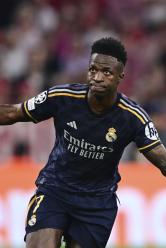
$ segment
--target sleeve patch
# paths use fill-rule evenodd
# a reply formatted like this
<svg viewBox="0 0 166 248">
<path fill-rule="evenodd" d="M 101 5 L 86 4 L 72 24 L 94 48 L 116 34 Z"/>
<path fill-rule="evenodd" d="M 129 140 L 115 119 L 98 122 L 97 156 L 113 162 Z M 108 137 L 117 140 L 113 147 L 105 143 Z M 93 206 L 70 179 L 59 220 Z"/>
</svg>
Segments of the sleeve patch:
<svg viewBox="0 0 166 248">
<path fill-rule="evenodd" d="M 27 101 L 27 107 L 29 111 L 36 109 L 35 108 L 35 97 L 32 98 Z"/>
<path fill-rule="evenodd" d="M 40 104 L 44 102 L 47 98 L 47 91 L 45 91 L 41 93 L 35 97 L 34 102 L 36 104 Z"/>
<path fill-rule="evenodd" d="M 157 131 L 156 128 L 155 128 L 153 123 L 151 122 L 149 122 L 145 127 L 145 134 L 148 139 L 153 140 L 153 141 L 158 140 L 159 136 Z"/>
</svg>

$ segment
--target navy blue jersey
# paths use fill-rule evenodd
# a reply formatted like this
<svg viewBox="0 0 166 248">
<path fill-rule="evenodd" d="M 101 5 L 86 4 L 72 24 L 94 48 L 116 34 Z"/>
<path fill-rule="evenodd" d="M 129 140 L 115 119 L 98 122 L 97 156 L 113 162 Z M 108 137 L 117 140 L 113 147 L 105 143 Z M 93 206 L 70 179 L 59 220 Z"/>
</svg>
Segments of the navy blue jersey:
<svg viewBox="0 0 166 248">
<path fill-rule="evenodd" d="M 110 190 L 115 190 L 120 179 L 118 168 L 119 161 L 125 148 L 130 142 L 134 141 L 141 152 L 146 152 L 152 149 L 160 143 L 157 132 L 151 120 L 145 111 L 137 104 L 122 94 L 118 93 L 116 102 L 109 110 L 102 114 L 98 115 L 92 112 L 88 104 L 87 99 L 88 85 L 84 84 L 68 84 L 55 86 L 33 98 L 25 102 L 22 106 L 25 113 L 32 121 L 36 123 L 47 119 L 53 117 L 56 130 L 56 136 L 55 143 L 46 165 L 41 171 L 36 182 L 37 186 L 41 185 L 58 188 L 72 192 L 99 193 L 110 192 Z"/>
</svg>

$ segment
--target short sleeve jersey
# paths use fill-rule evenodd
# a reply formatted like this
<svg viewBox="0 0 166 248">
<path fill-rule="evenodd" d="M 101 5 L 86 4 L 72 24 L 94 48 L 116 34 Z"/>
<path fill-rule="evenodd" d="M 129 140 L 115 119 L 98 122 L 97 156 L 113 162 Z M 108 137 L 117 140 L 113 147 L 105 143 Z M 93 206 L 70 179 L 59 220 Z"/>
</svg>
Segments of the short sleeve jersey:
<svg viewBox="0 0 166 248">
<path fill-rule="evenodd" d="M 118 172 L 118 167 L 119 161 L 126 146 L 131 142 L 135 142 L 140 152 L 147 152 L 160 144 L 160 139 L 152 121 L 145 111 L 137 104 L 121 93 L 118 93 L 116 101 L 112 107 L 103 114 L 98 115 L 91 111 L 87 101 L 88 84 L 67 84 L 53 87 L 26 101 L 22 106 L 25 115 L 31 120 L 36 123 L 52 117 L 54 121 L 56 132 L 55 144 L 50 155 L 47 163 L 40 173 L 36 181 L 37 186 L 44 185 L 63 189 L 72 192 L 99 193 L 108 192 L 117 188 L 117 184 L 120 180 L 120 176 Z"/>
</svg>

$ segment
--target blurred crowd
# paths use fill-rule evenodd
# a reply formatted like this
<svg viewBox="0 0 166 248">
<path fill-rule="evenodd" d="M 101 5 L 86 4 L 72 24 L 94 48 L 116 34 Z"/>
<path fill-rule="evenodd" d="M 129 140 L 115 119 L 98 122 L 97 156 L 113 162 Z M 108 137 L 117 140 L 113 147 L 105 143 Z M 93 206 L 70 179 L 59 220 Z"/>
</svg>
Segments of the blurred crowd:
<svg viewBox="0 0 166 248">
<path fill-rule="evenodd" d="M 47 88 L 55 84 L 75 82 L 85 82 L 87 69 L 89 60 L 90 47 L 94 40 L 110 35 L 121 39 L 126 47 L 128 55 L 128 60 L 125 72 L 125 78 L 120 86 L 120 90 L 141 104 L 148 112 L 154 121 L 163 142 L 166 145 L 166 49 L 166 4 L 165 0 L 69 0 L 6 0 L 0 2 L 0 103 L 19 103 L 37 94 Z M 28 143 L 30 146 L 30 154 L 37 160 L 45 160 L 53 142 L 53 128 L 50 121 L 46 121 L 37 128 L 28 123 L 26 127 L 21 124 L 15 124 L 14 128 L 8 127 L 2 127 L 0 130 L 1 148 L 0 155 L 0 160 L 4 159 L 11 154 L 16 140 L 20 143 Z M 129 160 L 140 159 L 135 151 L 135 147 L 132 144 L 125 154 L 124 159 Z"/>
</svg>

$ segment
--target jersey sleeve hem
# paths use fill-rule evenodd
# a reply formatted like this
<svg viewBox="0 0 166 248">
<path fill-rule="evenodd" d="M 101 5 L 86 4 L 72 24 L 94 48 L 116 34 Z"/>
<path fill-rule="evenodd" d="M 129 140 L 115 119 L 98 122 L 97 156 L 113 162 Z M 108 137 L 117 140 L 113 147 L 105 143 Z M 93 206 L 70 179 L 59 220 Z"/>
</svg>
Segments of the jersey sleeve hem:
<svg viewBox="0 0 166 248">
<path fill-rule="evenodd" d="M 35 123 L 39 123 L 38 122 L 31 114 L 28 110 L 27 105 L 27 101 L 26 101 L 22 104 L 22 108 L 24 113 L 29 119 Z"/>
<path fill-rule="evenodd" d="M 140 148 L 137 149 L 141 152 L 147 152 L 151 150 L 162 143 L 160 142 L 162 141 L 158 140 L 154 142 L 152 142 L 152 143 Z"/>
</svg>

